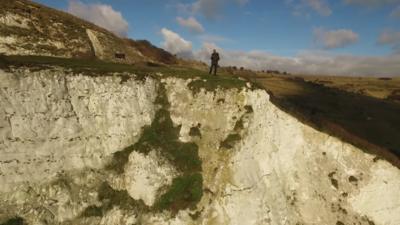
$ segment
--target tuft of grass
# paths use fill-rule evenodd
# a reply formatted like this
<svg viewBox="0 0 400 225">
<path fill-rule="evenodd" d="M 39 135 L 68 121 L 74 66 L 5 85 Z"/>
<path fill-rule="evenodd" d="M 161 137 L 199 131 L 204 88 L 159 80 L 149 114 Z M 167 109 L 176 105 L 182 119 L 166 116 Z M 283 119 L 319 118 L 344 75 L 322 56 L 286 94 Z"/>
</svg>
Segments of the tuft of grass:
<svg viewBox="0 0 400 225">
<path fill-rule="evenodd" d="M 98 199 L 101 203 L 101 206 L 92 205 L 87 207 L 79 216 L 83 218 L 88 217 L 102 217 L 105 213 L 109 211 L 115 207 L 117 207 L 123 210 L 133 211 L 138 212 L 148 212 L 151 210 L 146 206 L 143 201 L 134 199 L 130 196 L 126 190 L 114 190 L 107 182 L 103 182 L 99 187 L 97 191 L 98 195 Z"/>
<path fill-rule="evenodd" d="M 201 132 L 199 128 L 200 127 L 191 127 L 190 131 L 189 132 L 189 136 L 194 137 L 201 137 L 202 135 L 201 136 Z"/>
<path fill-rule="evenodd" d="M 246 111 L 246 113 L 250 114 L 254 112 L 253 107 L 251 105 L 247 105 L 244 107 Z"/>
<path fill-rule="evenodd" d="M 93 205 L 88 207 L 81 213 L 81 217 L 102 217 L 103 215 L 103 211 L 102 207 L 100 207 Z"/>
<path fill-rule="evenodd" d="M 156 202 L 155 207 L 160 210 L 168 209 L 174 212 L 190 207 L 194 207 L 201 199 L 203 195 L 202 185 L 203 181 L 202 175 L 199 173 L 194 173 L 196 174 L 185 175 L 174 179 L 172 184 L 168 191 L 160 197 L 160 199 Z"/>
<path fill-rule="evenodd" d="M 200 93 L 201 89 L 205 89 L 207 91 L 214 91 L 218 89 L 218 88 L 223 89 L 233 89 L 231 88 L 241 89 L 246 86 L 246 82 L 240 79 L 234 78 L 230 76 L 207 76 L 205 77 L 201 77 L 205 79 L 201 79 L 195 80 L 189 83 L 188 86 L 193 93 L 195 94 Z"/>
<path fill-rule="evenodd" d="M 114 206 L 118 206 L 120 209 L 129 210 L 137 210 L 144 211 L 148 210 L 148 209 L 142 201 L 139 201 L 135 200 L 130 196 L 126 190 L 115 190 L 107 183 L 105 182 L 99 187 L 98 192 L 98 197 L 99 199 L 103 204 L 101 209 L 106 211 L 111 210 Z M 98 212 L 99 208 L 94 210 Z"/>
<path fill-rule="evenodd" d="M 328 174 L 328 176 L 330 179 L 332 186 L 336 187 L 335 188 L 335 189 L 339 189 L 339 185 L 338 180 L 334 178 L 334 177 L 336 173 L 337 172 L 332 172 Z"/>
<path fill-rule="evenodd" d="M 243 118 L 241 118 L 235 123 L 234 130 L 235 132 L 239 132 L 244 129 Z"/>
<path fill-rule="evenodd" d="M 113 158 L 111 162 L 105 167 L 108 170 L 112 170 L 114 171 L 118 174 L 122 174 L 124 171 L 125 165 L 128 163 L 129 159 L 129 155 L 135 150 L 134 145 L 131 145 L 121 151 L 116 152 L 113 154 Z"/>
<path fill-rule="evenodd" d="M 19 217 L 15 217 L 13 218 L 12 218 L 3 223 L 0 224 L 1 225 L 24 225 L 26 224 L 23 218 Z"/>
<path fill-rule="evenodd" d="M 225 140 L 221 142 L 220 146 L 226 149 L 232 149 L 237 142 L 241 140 L 241 136 L 238 134 L 230 134 Z"/>
</svg>

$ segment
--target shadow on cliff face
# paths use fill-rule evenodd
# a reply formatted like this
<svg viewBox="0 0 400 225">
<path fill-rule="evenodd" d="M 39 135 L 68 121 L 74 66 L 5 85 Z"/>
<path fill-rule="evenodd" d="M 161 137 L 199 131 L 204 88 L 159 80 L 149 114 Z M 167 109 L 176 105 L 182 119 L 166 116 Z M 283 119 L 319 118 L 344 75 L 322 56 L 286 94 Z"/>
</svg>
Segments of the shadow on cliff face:
<svg viewBox="0 0 400 225">
<path fill-rule="evenodd" d="M 353 93 L 346 92 L 336 89 L 305 81 L 299 78 L 281 78 L 279 88 L 276 82 L 265 79 L 259 79 L 263 85 L 271 93 L 271 99 L 278 107 L 317 129 L 340 138 L 372 153 L 377 155 L 376 159 L 383 156 L 399 167 L 400 145 L 400 105 L 391 102 Z M 284 87 L 292 90 L 282 90 Z"/>
</svg>

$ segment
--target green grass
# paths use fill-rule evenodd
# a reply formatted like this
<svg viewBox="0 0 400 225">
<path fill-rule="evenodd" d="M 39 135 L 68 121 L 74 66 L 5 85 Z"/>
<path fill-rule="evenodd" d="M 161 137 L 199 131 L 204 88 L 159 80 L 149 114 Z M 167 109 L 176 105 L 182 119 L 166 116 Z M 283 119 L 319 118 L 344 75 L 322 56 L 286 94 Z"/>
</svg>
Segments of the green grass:
<svg viewBox="0 0 400 225">
<path fill-rule="evenodd" d="M 240 79 L 233 78 L 230 76 L 225 76 L 221 75 L 219 76 L 209 76 L 205 79 L 196 80 L 189 83 L 188 87 L 192 90 L 194 94 L 198 93 L 203 89 L 207 91 L 214 91 L 219 88 L 222 89 L 228 89 L 235 88 L 240 89 L 246 86 L 246 82 Z"/>
<path fill-rule="evenodd" d="M 198 127 L 191 127 L 190 131 L 189 132 L 189 136 L 194 137 L 199 137 L 203 136 L 201 134 L 200 128 Z"/>
<path fill-rule="evenodd" d="M 27 36 L 32 35 L 32 30 L 27 29 L 19 27 L 1 26 L 0 28 L 2 35 L 7 36 L 12 36 L 16 35 L 19 36 Z"/>
<path fill-rule="evenodd" d="M 156 202 L 155 207 L 161 210 L 168 209 L 174 212 L 176 212 L 182 209 L 195 206 L 201 199 L 203 194 L 202 186 L 203 180 L 202 175 L 199 173 L 189 175 L 185 175 L 174 179 L 173 183 L 167 192 L 160 197 L 160 199 Z"/>
<path fill-rule="evenodd" d="M 105 213 L 109 211 L 115 207 L 117 207 L 123 210 L 133 211 L 142 213 L 150 211 L 149 207 L 146 206 L 143 201 L 139 201 L 135 200 L 130 196 L 126 190 L 114 190 L 107 182 L 103 182 L 99 187 L 97 191 L 98 193 L 98 199 L 102 204 L 99 206 L 92 205 L 87 207 L 80 215 L 80 217 L 102 217 Z"/>
<path fill-rule="evenodd" d="M 237 142 L 241 140 L 241 136 L 240 135 L 235 133 L 236 134 L 232 134 L 228 135 L 228 136 L 225 140 L 221 142 L 220 146 L 226 149 L 232 149 Z"/>
<path fill-rule="evenodd" d="M 251 105 L 247 105 L 243 108 L 245 108 L 247 114 L 248 113 L 249 114 L 254 112 L 253 107 Z"/>
<path fill-rule="evenodd" d="M 27 224 L 25 223 L 23 218 L 19 217 L 14 217 L 16 218 L 12 218 L 3 223 L 0 224 L 1 225 L 23 225 Z"/>
<path fill-rule="evenodd" d="M 148 209 L 142 201 L 138 201 L 133 199 L 128 193 L 126 190 L 115 190 L 105 182 L 99 187 L 98 192 L 98 197 L 101 202 L 103 202 L 103 209 L 107 210 L 111 210 L 114 206 L 118 206 L 120 209 L 129 210 L 139 209 L 142 210 L 148 210 Z"/>
<path fill-rule="evenodd" d="M 133 73 L 139 75 L 144 75 L 152 71 L 148 68 L 138 66 L 134 66 L 126 64 L 122 64 L 107 62 L 95 59 L 84 59 L 68 58 L 64 58 L 41 56 L 0 56 L 0 61 L 3 68 L 6 69 L 11 66 L 16 67 L 32 67 L 36 69 L 47 69 L 52 66 L 58 66 L 66 68 L 71 70 L 75 73 L 87 73 L 87 75 L 107 75 L 107 73 L 121 72 L 128 72 Z"/>
<path fill-rule="evenodd" d="M 100 207 L 93 205 L 88 207 L 81 213 L 81 217 L 102 217 L 104 213 L 103 214 L 103 210 L 102 207 Z"/>
<path fill-rule="evenodd" d="M 179 171 L 187 173 L 190 172 L 196 172 L 201 171 L 201 161 L 198 155 L 198 146 L 194 143 L 184 143 L 179 141 L 179 135 L 180 127 L 174 127 L 173 121 L 171 119 L 169 111 L 167 109 L 169 105 L 163 86 L 161 85 L 159 89 L 159 94 L 156 103 L 160 104 L 162 107 L 156 114 L 154 119 L 151 125 L 144 128 L 142 135 L 137 143 L 121 151 L 114 154 L 114 158 L 110 165 L 106 168 L 112 169 L 118 173 L 123 173 L 125 165 L 128 161 L 129 156 L 131 152 L 136 151 L 147 154 L 152 150 L 159 150 L 161 154 L 173 164 Z"/>
<path fill-rule="evenodd" d="M 4 56 L 0 56 L 0 68 L 7 69 L 10 67 L 22 67 L 24 66 L 34 68 L 37 70 L 46 69 L 53 66 L 60 66 L 72 70 L 73 73 L 82 73 L 83 75 L 100 76 L 105 76 L 110 73 L 121 73 L 125 72 L 135 74 L 141 79 L 142 79 L 146 76 L 156 77 L 156 74 L 160 73 L 167 77 L 171 76 L 184 79 L 195 78 L 200 78 L 200 80 L 192 81 L 189 85 L 190 89 L 195 92 L 199 92 L 201 88 L 203 88 L 208 91 L 213 91 L 217 88 L 227 89 L 232 88 L 236 88 L 240 89 L 246 85 L 246 82 L 238 78 L 226 74 L 222 74 L 218 76 L 212 76 L 204 71 L 185 67 L 173 66 L 152 65 L 147 63 L 140 63 L 133 65 L 108 62 L 95 59 L 60 58 L 58 57 L 36 56 Z"/>
<path fill-rule="evenodd" d="M 200 201 L 203 192 L 202 187 L 202 183 L 201 166 L 202 162 L 199 157 L 198 150 L 198 146 L 194 143 L 184 143 L 179 141 L 179 137 L 180 127 L 175 127 L 168 111 L 169 103 L 166 95 L 164 86 L 160 84 L 158 96 L 155 102 L 162 107 L 157 111 L 155 118 L 150 126 L 144 128 L 142 135 L 137 143 L 119 152 L 115 153 L 112 162 L 106 167 L 114 171 L 119 174 L 123 173 L 130 154 L 134 151 L 137 151 L 146 154 L 153 150 L 157 151 L 173 165 L 183 175 L 175 179 L 173 183 L 163 195 L 158 200 L 154 207 L 157 210 L 168 210 L 175 212 L 188 207 L 193 207 Z"/>
<path fill-rule="evenodd" d="M 241 118 L 235 123 L 234 130 L 235 132 L 239 132 L 244 129 L 243 118 Z"/>
<path fill-rule="evenodd" d="M 181 172 L 193 171 L 197 171 L 201 170 L 201 161 L 198 155 L 198 146 L 194 143 L 183 143 L 178 140 L 180 127 L 174 127 L 168 111 L 163 109 L 157 112 L 156 118 L 151 126 L 146 128 L 145 129 L 142 136 L 139 141 L 134 148 L 138 151 L 146 154 L 150 151 L 156 149 L 162 149 L 161 153 L 178 168 Z"/>
</svg>

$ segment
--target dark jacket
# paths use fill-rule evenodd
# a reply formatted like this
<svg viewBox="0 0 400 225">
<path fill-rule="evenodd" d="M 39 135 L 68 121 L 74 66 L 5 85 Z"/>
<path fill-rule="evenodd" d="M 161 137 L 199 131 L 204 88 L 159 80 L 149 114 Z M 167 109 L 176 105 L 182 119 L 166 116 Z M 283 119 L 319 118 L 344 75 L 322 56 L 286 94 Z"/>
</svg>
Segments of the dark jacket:
<svg viewBox="0 0 400 225">
<path fill-rule="evenodd" d="M 219 54 L 217 53 L 212 53 L 211 60 L 212 64 L 217 65 L 219 60 L 220 60 Z"/>
</svg>

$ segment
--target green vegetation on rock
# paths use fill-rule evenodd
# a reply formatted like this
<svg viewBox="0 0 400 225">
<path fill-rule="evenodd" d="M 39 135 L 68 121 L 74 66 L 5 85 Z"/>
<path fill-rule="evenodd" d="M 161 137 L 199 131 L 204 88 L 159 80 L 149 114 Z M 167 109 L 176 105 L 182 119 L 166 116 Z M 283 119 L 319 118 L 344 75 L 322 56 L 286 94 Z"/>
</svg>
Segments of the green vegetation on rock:
<svg viewBox="0 0 400 225">
<path fill-rule="evenodd" d="M 16 218 L 12 218 L 3 223 L 0 224 L 1 225 L 23 225 L 27 224 L 25 223 L 23 218 L 19 217 L 14 217 Z"/>
<path fill-rule="evenodd" d="M 185 79 L 199 78 L 189 83 L 188 87 L 195 93 L 197 93 L 203 88 L 208 91 L 214 91 L 218 88 L 226 89 L 235 88 L 240 89 L 246 86 L 246 81 L 224 74 L 217 76 L 210 76 L 207 72 L 191 68 L 178 66 L 169 66 L 147 63 L 139 63 L 132 65 L 108 62 L 96 59 L 87 59 L 67 58 L 40 56 L 8 56 L 0 55 L 0 68 L 4 69 L 8 69 L 11 67 L 28 67 L 32 69 L 39 70 L 48 69 L 55 66 L 62 67 L 71 70 L 73 73 L 94 76 L 106 76 L 110 73 L 129 73 L 136 76 L 134 78 L 142 80 L 147 76 L 156 77 L 157 74 L 161 74 L 165 77 L 175 77 Z"/>
<path fill-rule="evenodd" d="M 145 127 L 141 137 L 137 143 L 128 147 L 122 151 L 116 153 L 115 152 L 113 162 L 107 167 L 119 173 L 123 173 L 125 164 L 127 163 L 131 152 L 136 151 L 147 154 L 152 150 L 159 150 L 161 154 L 173 164 L 179 171 L 184 173 L 201 171 L 201 161 L 198 155 L 198 146 L 194 143 L 184 143 L 179 141 L 179 135 L 180 127 L 174 127 L 173 121 L 171 119 L 169 111 L 166 109 L 169 104 L 167 99 L 166 99 L 164 86 L 160 85 L 158 98 L 156 99 L 156 103 L 160 104 L 162 107 L 156 114 L 151 126 Z"/>
<path fill-rule="evenodd" d="M 189 136 L 194 137 L 200 137 L 202 136 L 201 133 L 199 126 L 195 127 L 191 127 L 190 131 L 189 132 Z"/>
<path fill-rule="evenodd" d="M 81 217 L 101 217 L 108 211 L 114 208 L 114 207 L 118 207 L 119 209 L 138 212 L 148 212 L 150 209 L 141 201 L 136 200 L 131 197 L 126 190 L 114 190 L 107 182 L 103 182 L 97 190 L 98 194 L 98 199 L 101 203 L 101 206 L 92 205 L 88 207 L 81 213 Z"/>
<path fill-rule="evenodd" d="M 129 156 L 133 151 L 137 151 L 146 154 L 154 150 L 159 151 L 161 155 L 169 161 L 182 175 L 174 179 L 172 184 L 162 196 L 157 201 L 154 207 L 157 210 L 169 210 L 176 212 L 182 209 L 195 206 L 200 200 L 203 194 L 203 186 L 202 188 L 203 179 L 201 173 L 201 161 L 198 152 L 198 146 L 194 143 L 184 143 L 179 140 L 180 127 L 175 127 L 168 110 L 169 104 L 165 91 L 165 87 L 160 83 L 158 96 L 155 103 L 162 107 L 157 112 L 151 126 L 145 127 L 141 137 L 137 143 L 119 152 L 115 153 L 112 161 L 107 168 L 114 171 L 119 174 L 123 173 L 125 166 L 129 160 Z"/>
<path fill-rule="evenodd" d="M 200 92 L 202 88 L 203 89 L 207 91 L 214 91 L 218 89 L 218 88 L 223 89 L 229 89 L 234 88 L 241 89 L 246 86 L 246 81 L 241 80 L 236 78 L 234 80 L 232 77 L 228 76 L 208 76 L 204 79 L 201 79 L 195 80 L 189 83 L 188 86 L 195 94 Z"/>
<path fill-rule="evenodd" d="M 119 206 L 120 209 L 130 210 L 135 209 L 141 207 L 142 210 L 146 210 L 145 205 L 142 201 L 138 201 L 133 199 L 128 193 L 126 190 L 115 190 L 105 182 L 99 187 L 98 192 L 98 196 L 99 200 L 103 202 L 103 207 L 106 209 L 111 209 L 115 206 Z"/>
<path fill-rule="evenodd" d="M 221 142 L 220 146 L 226 149 L 230 149 L 233 148 L 236 143 L 241 140 L 241 136 L 240 135 L 235 133 L 236 134 L 232 134 L 228 135 L 228 136 L 225 140 Z"/>
<path fill-rule="evenodd" d="M 181 176 L 174 179 L 173 183 L 169 189 L 166 193 L 162 195 L 156 204 L 156 208 L 161 210 L 165 209 L 169 209 L 175 212 L 181 209 L 185 209 L 186 208 L 195 206 L 201 199 L 203 195 L 202 185 L 203 181 L 202 175 L 199 172 L 194 174 Z"/>
<path fill-rule="evenodd" d="M 103 215 L 103 211 L 102 207 L 100 207 L 93 205 L 88 207 L 81 213 L 81 217 L 102 217 Z"/>
</svg>

